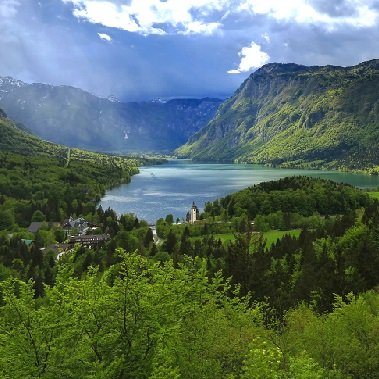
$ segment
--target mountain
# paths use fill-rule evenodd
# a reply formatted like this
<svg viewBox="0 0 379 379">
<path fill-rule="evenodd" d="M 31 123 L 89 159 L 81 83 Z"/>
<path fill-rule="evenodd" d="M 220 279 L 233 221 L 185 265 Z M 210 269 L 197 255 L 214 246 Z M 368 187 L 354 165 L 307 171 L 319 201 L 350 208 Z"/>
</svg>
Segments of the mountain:
<svg viewBox="0 0 379 379">
<path fill-rule="evenodd" d="M 0 78 L 0 105 L 11 118 L 25 125 L 28 129 L 42 138 L 64 145 L 102 151 L 119 152 L 152 151 L 167 152 L 173 150 L 187 141 L 190 136 L 206 125 L 215 114 L 218 107 L 222 101 L 218 99 L 207 98 L 201 99 L 175 99 L 165 102 L 137 102 L 123 103 L 112 96 L 107 99 L 98 97 L 80 89 L 67 86 L 55 86 L 44 84 L 27 84 L 9 77 Z"/>
<path fill-rule="evenodd" d="M 229 161 L 264 163 L 298 166 L 364 168 L 379 164 L 379 60 L 372 60 L 352 67 L 318 66 L 308 67 L 295 64 L 267 64 L 249 76 L 233 96 L 220 107 L 216 115 L 207 126 L 198 132 L 183 146 L 177 150 L 178 156 L 191 157 L 198 160 Z"/>
<path fill-rule="evenodd" d="M 147 162 L 148 158 L 144 159 L 138 159 L 127 157 L 105 154 L 82 150 L 52 143 L 41 139 L 31 134 L 20 125 L 9 119 L 4 111 L 0 108 L 0 153 L 9 154 L 20 158 L 15 158 L 18 164 L 23 161 L 34 160 L 39 157 L 48 165 L 67 167 L 76 167 L 82 176 L 86 170 L 88 175 L 89 169 L 94 169 L 93 179 L 97 181 L 104 180 L 105 176 L 109 179 L 106 187 L 121 183 L 130 180 L 130 176 L 138 172 L 137 167 Z M 96 176 L 102 171 L 102 179 Z M 150 164 L 156 162 L 153 160 L 149 160 Z M 110 179 L 112 175 L 117 178 Z M 6 169 L 12 169 L 11 165 Z"/>
<path fill-rule="evenodd" d="M 25 155 L 42 155 L 60 157 L 65 159 L 67 155 L 67 147 L 44 141 L 28 132 L 13 121 L 9 119 L 4 111 L 0 108 L 0 152 L 10 152 Z"/>
</svg>

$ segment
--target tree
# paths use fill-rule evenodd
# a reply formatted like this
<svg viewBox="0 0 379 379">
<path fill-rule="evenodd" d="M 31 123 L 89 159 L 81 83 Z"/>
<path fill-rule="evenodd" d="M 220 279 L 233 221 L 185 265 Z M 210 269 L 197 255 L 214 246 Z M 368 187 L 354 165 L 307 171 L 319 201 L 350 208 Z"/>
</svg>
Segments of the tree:
<svg viewBox="0 0 379 379">
<path fill-rule="evenodd" d="M 32 218 L 32 222 L 42 222 L 46 221 L 46 216 L 41 212 L 43 211 L 37 210 L 33 213 Z"/>
<path fill-rule="evenodd" d="M 165 220 L 168 225 L 172 225 L 174 221 L 174 218 L 172 214 L 168 214 L 165 219 Z"/>
<path fill-rule="evenodd" d="M 1 283 L 4 304 L 0 307 L 0 376 L 17 379 L 30 378 L 52 379 L 57 377 L 78 378 L 161 378 L 170 375 L 184 379 L 201 378 L 208 379 L 225 378 L 240 371 L 247 345 L 255 334 L 262 333 L 260 307 L 249 308 L 248 299 L 231 299 L 226 295 L 234 290 L 219 276 L 208 279 L 205 260 L 188 259 L 176 270 L 172 262 L 156 263 L 135 254 L 126 254 L 119 250 L 122 261 L 102 274 L 96 269 L 90 269 L 83 279 L 72 278 L 68 266 L 62 267 L 54 287 L 47 287 L 44 301 L 35 301 L 31 283 L 26 284 L 14 279 Z"/>
<path fill-rule="evenodd" d="M 169 233 L 168 234 L 164 245 L 165 249 L 169 254 L 173 254 L 174 250 L 175 251 L 177 243 L 177 238 L 175 233 L 170 229 Z"/>
<path fill-rule="evenodd" d="M 153 232 L 151 228 L 147 228 L 144 240 L 144 246 L 148 248 L 153 241 L 154 243 L 154 237 Z"/>
<path fill-rule="evenodd" d="M 15 220 L 14 215 L 12 211 L 8 209 L 4 210 L 0 210 L 0 230 L 11 230 L 14 224 Z"/>
</svg>

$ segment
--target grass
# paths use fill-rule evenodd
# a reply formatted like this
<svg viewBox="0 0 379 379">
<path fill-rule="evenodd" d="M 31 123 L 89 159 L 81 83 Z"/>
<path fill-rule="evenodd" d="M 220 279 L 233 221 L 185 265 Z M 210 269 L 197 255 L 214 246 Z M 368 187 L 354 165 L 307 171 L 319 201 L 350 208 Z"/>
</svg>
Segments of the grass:
<svg viewBox="0 0 379 379">
<path fill-rule="evenodd" d="M 286 234 L 289 234 L 293 236 L 298 237 L 300 234 L 301 230 L 299 229 L 294 229 L 292 230 L 285 231 L 277 230 L 273 230 L 266 232 L 263 233 L 264 237 L 266 241 L 266 247 L 269 248 Z"/>
<path fill-rule="evenodd" d="M 275 243 L 276 243 L 278 239 L 281 239 L 284 235 L 289 234 L 293 236 L 298 237 L 300 234 L 301 229 L 294 229 L 292 230 L 285 231 L 277 230 L 272 230 L 263 233 L 264 238 L 266 241 L 266 247 L 269 248 Z M 216 239 L 220 239 L 223 243 L 236 240 L 235 239 L 235 237 L 234 233 L 225 233 L 221 234 L 214 234 L 214 238 Z M 194 240 L 202 238 L 203 237 L 194 237 L 190 240 Z"/>
<path fill-rule="evenodd" d="M 218 234 L 213 234 L 213 236 L 215 240 L 220 239 L 223 243 L 235 240 L 234 233 L 216 233 Z M 194 237 L 190 237 L 190 240 L 193 241 L 200 240 L 204 238 L 206 236 L 196 236 Z"/>
<path fill-rule="evenodd" d="M 223 243 L 226 242 L 230 241 L 234 241 L 235 239 L 234 233 L 226 233 L 224 234 L 214 234 L 214 238 L 216 239 L 220 239 Z"/>
</svg>

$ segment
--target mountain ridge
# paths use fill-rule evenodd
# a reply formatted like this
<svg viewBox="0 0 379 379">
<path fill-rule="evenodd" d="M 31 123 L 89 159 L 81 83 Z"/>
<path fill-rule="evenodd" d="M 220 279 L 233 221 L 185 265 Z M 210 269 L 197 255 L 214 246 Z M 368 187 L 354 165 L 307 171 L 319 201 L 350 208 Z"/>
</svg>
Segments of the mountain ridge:
<svg viewBox="0 0 379 379">
<path fill-rule="evenodd" d="M 246 79 L 232 97 L 225 101 L 208 125 L 191 137 L 188 142 L 176 151 L 179 157 L 190 157 L 196 160 L 248 162 L 281 165 L 356 169 L 371 167 L 379 164 L 379 158 L 376 152 L 379 141 L 379 60 L 375 59 L 352 67 L 326 66 L 304 66 L 293 64 L 270 63 L 257 70 Z"/>
<path fill-rule="evenodd" d="M 106 98 L 101 98 L 82 89 L 64 85 L 56 86 L 40 83 L 28 84 L 10 77 L 0 77 L 0 105 L 12 119 L 24 125 L 35 134 L 42 138 L 59 144 L 98 151 L 128 153 L 153 151 L 160 152 L 169 152 L 186 142 L 191 135 L 205 125 L 214 115 L 222 100 L 213 98 L 191 99 L 172 99 L 166 102 L 121 102 L 113 96 Z"/>
</svg>

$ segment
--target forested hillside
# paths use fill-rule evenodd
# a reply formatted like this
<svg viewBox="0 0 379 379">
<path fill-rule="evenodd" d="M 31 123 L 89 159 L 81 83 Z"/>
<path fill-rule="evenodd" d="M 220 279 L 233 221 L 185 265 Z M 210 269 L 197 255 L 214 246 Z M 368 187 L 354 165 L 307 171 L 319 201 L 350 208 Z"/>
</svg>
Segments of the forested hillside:
<svg viewBox="0 0 379 379">
<path fill-rule="evenodd" d="M 233 96 L 222 105 L 213 120 L 204 128 L 193 136 L 186 145 L 177 150 L 179 156 L 191 157 L 198 160 L 253 162 L 306 167 L 371 168 L 379 164 L 377 150 L 379 143 L 379 60 L 373 60 L 351 67 L 309 67 L 292 64 L 267 64 L 249 76 Z"/>
<path fill-rule="evenodd" d="M 140 160 L 94 153 L 53 144 L 42 140 L 22 130 L 1 111 L 0 118 L 0 265 L 0 278 L 10 270 L 15 272 L 23 278 L 37 278 L 41 289 L 43 274 L 40 249 L 61 239 L 62 229 L 54 227 L 50 232 L 49 223 L 61 224 L 65 218 L 75 215 L 86 215 L 96 211 L 96 205 L 107 189 L 122 183 L 129 182 L 132 175 L 138 172 L 138 166 L 144 162 Z M 31 222 L 45 223 L 39 235 L 34 235 L 26 230 Z M 21 240 L 34 241 L 31 252 Z M 51 280 L 52 275 L 48 274 L 47 283 Z M 37 269 L 40 264 L 42 272 Z"/>
<path fill-rule="evenodd" d="M 21 129 L 12 120 L 8 119 L 4 111 L 0 110 L 0 169 L 1 173 L 0 195 L 2 200 L 0 204 L 1 209 L 17 208 L 18 212 L 12 214 L 20 225 L 27 225 L 31 220 L 31 214 L 36 210 L 42 210 L 48 221 L 59 220 L 77 210 L 72 208 L 74 199 L 81 210 L 81 203 L 89 203 L 91 210 L 95 208 L 96 203 L 104 193 L 106 189 L 121 183 L 130 181 L 131 176 L 139 171 L 137 166 L 145 162 L 141 159 L 136 159 L 95 153 L 77 149 L 72 149 L 42 140 Z"/>
</svg>

